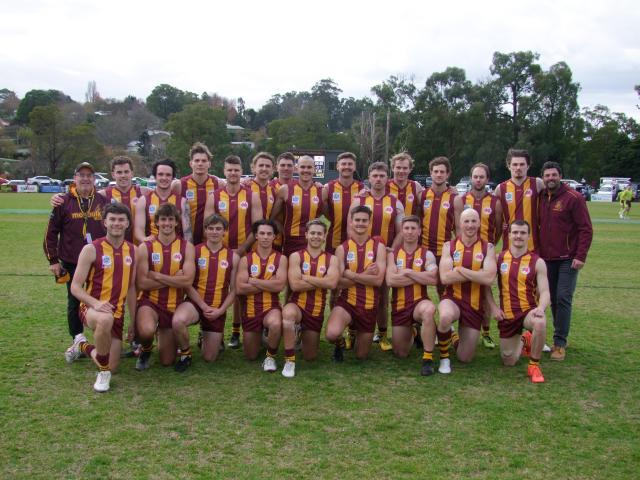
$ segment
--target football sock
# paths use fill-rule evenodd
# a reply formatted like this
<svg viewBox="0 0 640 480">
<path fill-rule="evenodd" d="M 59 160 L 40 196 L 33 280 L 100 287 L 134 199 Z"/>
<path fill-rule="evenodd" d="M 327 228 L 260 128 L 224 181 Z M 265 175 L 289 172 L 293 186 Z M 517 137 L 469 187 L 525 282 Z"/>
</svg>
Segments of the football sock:
<svg viewBox="0 0 640 480">
<path fill-rule="evenodd" d="M 239 323 L 233 323 L 232 328 L 232 334 L 235 335 L 239 335 L 240 333 L 240 328 L 241 324 Z"/>
<path fill-rule="evenodd" d="M 432 361 L 433 359 L 433 352 L 424 350 L 426 351 L 423 351 L 423 355 L 422 359 L 425 361 Z"/>
<path fill-rule="evenodd" d="M 453 346 L 454 350 L 458 350 L 457 349 L 460 339 L 458 333 L 454 330 L 455 331 L 451 331 L 450 340 L 451 338 L 451 343 Z"/>
<path fill-rule="evenodd" d="M 192 355 L 192 353 L 189 345 L 186 349 L 181 349 L 181 359 L 183 359 L 187 357 L 191 357 Z"/>
<path fill-rule="evenodd" d="M 80 344 L 80 348 L 81 352 L 85 354 L 87 357 L 91 358 L 91 353 L 95 348 L 95 346 L 87 342 L 81 342 Z"/>
<path fill-rule="evenodd" d="M 443 333 L 438 331 L 438 345 L 440 352 L 440 359 L 449 358 L 449 347 L 451 343 L 452 339 L 452 333 L 449 329 L 448 331 Z"/>
<path fill-rule="evenodd" d="M 278 349 L 276 348 L 268 347 L 267 352 L 267 357 L 275 357 L 277 353 Z"/>
<path fill-rule="evenodd" d="M 296 359 L 295 354 L 295 350 L 293 349 L 285 349 L 285 360 L 288 361 L 295 362 Z"/>
<path fill-rule="evenodd" d="M 530 358 L 529 363 L 530 366 L 539 366 L 540 360 L 541 359 L 536 359 Z"/>
<path fill-rule="evenodd" d="M 109 369 L 109 358 L 110 354 L 108 353 L 105 355 L 96 354 L 96 360 L 99 365 L 99 370 L 102 371 L 108 371 Z"/>
</svg>

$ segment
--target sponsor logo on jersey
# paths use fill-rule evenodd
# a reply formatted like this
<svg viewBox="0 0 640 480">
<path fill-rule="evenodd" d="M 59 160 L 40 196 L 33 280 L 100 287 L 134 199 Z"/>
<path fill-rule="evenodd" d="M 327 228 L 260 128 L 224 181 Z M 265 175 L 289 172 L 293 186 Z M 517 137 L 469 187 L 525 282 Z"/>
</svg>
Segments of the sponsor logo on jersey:
<svg viewBox="0 0 640 480">
<path fill-rule="evenodd" d="M 528 275 L 530 272 L 530 268 L 528 267 L 525 267 L 521 268 L 521 273 L 524 275 Z"/>
<path fill-rule="evenodd" d="M 130 266 L 133 262 L 133 260 L 131 256 L 128 255 L 124 257 L 124 261 L 127 266 Z"/>
<path fill-rule="evenodd" d="M 112 197 L 111 199 L 111 203 L 113 204 L 118 203 L 118 200 Z"/>
<path fill-rule="evenodd" d="M 218 210 L 221 211 L 226 211 L 227 209 L 227 205 L 226 201 L 222 200 L 221 199 L 218 203 Z"/>
<path fill-rule="evenodd" d="M 408 202 L 413 202 L 414 200 L 414 195 L 410 193 L 411 194 L 408 194 L 406 198 Z"/>
<path fill-rule="evenodd" d="M 417 258 L 415 258 L 413 264 L 418 267 L 421 267 L 423 264 L 423 259 L 419 257 Z"/>
<path fill-rule="evenodd" d="M 528 188 L 530 189 L 527 189 L 524 193 L 525 196 L 528 197 L 532 197 L 533 193 L 532 189 Z"/>
<path fill-rule="evenodd" d="M 480 252 L 475 255 L 475 260 L 480 262 L 484 259 L 484 255 Z"/>
<path fill-rule="evenodd" d="M 274 199 L 273 195 L 269 195 L 268 198 L 268 202 L 272 204 L 274 203 Z"/>
<path fill-rule="evenodd" d="M 509 266 L 507 262 L 502 262 L 500 266 L 500 270 L 503 274 L 508 272 L 509 268 Z"/>
<path fill-rule="evenodd" d="M 298 205 L 300 202 L 300 197 L 297 195 L 293 195 L 291 199 L 291 201 L 293 205 Z"/>
<path fill-rule="evenodd" d="M 448 210 L 450 207 L 450 203 L 448 202 L 443 202 L 442 204 L 442 208 L 446 210 Z"/>
<path fill-rule="evenodd" d="M 307 262 L 303 262 L 302 267 L 302 271 L 304 272 L 308 272 L 310 269 L 310 264 Z"/>
<path fill-rule="evenodd" d="M 513 200 L 513 193 L 511 192 L 506 192 L 505 194 L 505 198 L 507 202 L 512 202 Z"/>
<path fill-rule="evenodd" d="M 269 264 L 267 267 L 267 271 L 270 273 L 274 273 L 276 269 L 275 265 L 273 264 Z"/>
<path fill-rule="evenodd" d="M 453 260 L 457 262 L 460 260 L 461 256 L 461 252 L 457 250 L 455 252 L 454 250 Z"/>
<path fill-rule="evenodd" d="M 259 265 L 255 264 L 252 264 L 250 267 L 250 271 L 252 276 L 257 276 L 259 273 Z"/>
<path fill-rule="evenodd" d="M 225 269 L 227 269 L 229 265 L 228 261 L 224 260 L 221 260 L 219 263 L 220 268 Z"/>
<path fill-rule="evenodd" d="M 322 265 L 318 267 L 317 271 L 320 275 L 324 275 L 325 274 L 327 270 L 325 266 L 323 265 Z"/>
<path fill-rule="evenodd" d="M 341 196 L 340 192 L 333 192 L 332 196 L 332 200 L 335 202 L 340 202 L 341 198 Z"/>
<path fill-rule="evenodd" d="M 138 197 L 136 197 L 132 198 L 132 200 L 133 204 L 137 204 L 138 200 Z"/>
<path fill-rule="evenodd" d="M 242 201 L 241 203 L 240 201 L 239 207 L 244 210 L 248 209 L 248 205 L 249 206 L 247 201 Z"/>
<path fill-rule="evenodd" d="M 180 262 L 182 259 L 183 258 L 181 253 L 177 252 L 174 255 L 173 253 L 172 260 L 175 262 Z"/>
<path fill-rule="evenodd" d="M 314 204 L 318 204 L 319 202 L 319 197 L 314 195 L 311 199 L 311 200 Z"/>
<path fill-rule="evenodd" d="M 152 263 L 156 265 L 161 263 L 161 254 L 157 252 L 153 252 L 151 257 L 152 261 Z"/>
<path fill-rule="evenodd" d="M 369 260 L 373 260 L 374 258 L 374 252 L 371 250 L 370 250 L 366 252 L 366 258 Z"/>
<path fill-rule="evenodd" d="M 352 263 L 355 262 L 356 257 L 355 252 L 351 251 L 350 250 L 347 254 L 347 261 L 348 263 Z"/>
<path fill-rule="evenodd" d="M 199 259 L 198 257 L 198 262 L 197 262 L 200 269 L 205 269 L 207 265 L 207 258 L 205 257 L 200 257 Z"/>
<path fill-rule="evenodd" d="M 426 209 L 430 209 L 432 204 L 432 201 L 428 199 L 424 201 L 423 207 Z"/>
<path fill-rule="evenodd" d="M 396 264 L 397 268 L 403 268 L 404 266 L 404 259 L 400 258 L 399 257 L 396 261 Z"/>
<path fill-rule="evenodd" d="M 490 207 L 486 207 L 484 208 L 483 209 L 483 213 L 484 213 L 488 215 L 490 215 L 492 212 L 492 208 Z"/>
<path fill-rule="evenodd" d="M 195 191 L 190 189 L 186 191 L 186 199 L 190 201 L 194 199 L 195 197 Z"/>
<path fill-rule="evenodd" d="M 149 213 L 153 215 L 156 211 L 156 206 L 155 204 L 151 204 L 150 206 L 149 204 Z"/>
<path fill-rule="evenodd" d="M 110 268 L 112 265 L 112 258 L 108 255 L 103 255 L 102 258 L 102 267 L 105 268 Z"/>
<path fill-rule="evenodd" d="M 392 206 L 387 206 L 384 211 L 388 214 L 392 214 L 394 210 Z"/>
<path fill-rule="evenodd" d="M 473 208 L 471 204 L 464 204 L 463 206 L 463 210 L 465 210 Z"/>
</svg>

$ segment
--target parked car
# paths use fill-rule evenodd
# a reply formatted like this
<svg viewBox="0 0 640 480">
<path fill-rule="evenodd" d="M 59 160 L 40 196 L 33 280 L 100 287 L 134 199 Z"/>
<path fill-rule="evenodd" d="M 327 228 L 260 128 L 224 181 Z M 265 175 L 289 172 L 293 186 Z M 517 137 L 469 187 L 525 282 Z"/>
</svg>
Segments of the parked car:
<svg viewBox="0 0 640 480">
<path fill-rule="evenodd" d="M 105 173 L 96 172 L 94 175 L 95 177 L 94 183 L 97 189 L 98 188 L 106 188 L 109 184 L 109 179 L 107 178 Z"/>
<path fill-rule="evenodd" d="M 467 182 L 463 182 L 461 181 L 455 187 L 458 193 L 458 194 L 463 195 L 467 193 L 471 188 L 471 184 Z"/>
<path fill-rule="evenodd" d="M 11 186 L 11 190 L 14 192 L 17 192 L 17 189 L 18 185 L 26 185 L 26 182 L 23 180 L 10 180 L 7 184 Z"/>
<path fill-rule="evenodd" d="M 497 183 L 489 180 L 485 186 L 485 190 L 489 193 L 493 193 L 497 186 Z"/>
<path fill-rule="evenodd" d="M 581 183 L 571 179 L 561 179 L 561 182 L 568 185 L 570 188 L 577 189 L 578 186 L 582 186 L 582 184 Z"/>
<path fill-rule="evenodd" d="M 31 177 L 27 179 L 26 184 L 29 185 L 37 185 L 39 191 L 42 186 L 49 185 L 62 185 L 62 181 L 46 176 L 34 176 L 36 177 Z"/>
<path fill-rule="evenodd" d="M 617 194 L 616 190 L 614 186 L 610 184 L 605 184 L 601 186 L 601 188 L 597 191 L 597 195 L 607 196 L 605 195 L 607 195 L 611 197 L 612 201 L 615 200 Z"/>
</svg>

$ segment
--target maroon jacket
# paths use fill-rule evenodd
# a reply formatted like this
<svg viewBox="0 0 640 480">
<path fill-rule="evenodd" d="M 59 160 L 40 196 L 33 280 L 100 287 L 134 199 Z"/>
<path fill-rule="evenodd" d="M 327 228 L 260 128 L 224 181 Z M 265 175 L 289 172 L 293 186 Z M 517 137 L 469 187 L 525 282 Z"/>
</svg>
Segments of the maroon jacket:
<svg viewBox="0 0 640 480">
<path fill-rule="evenodd" d="M 86 232 L 91 235 L 91 241 L 95 240 L 106 235 L 102 220 L 102 207 L 109 202 L 94 190 L 91 199 L 79 200 L 74 189 L 64 195 L 64 204 L 54 208 L 50 216 L 43 245 L 45 254 L 50 264 L 55 264 L 61 260 L 76 265 L 81 250 L 88 242 L 83 232 L 86 215 Z"/>
<path fill-rule="evenodd" d="M 545 261 L 575 259 L 585 262 L 589 248 L 591 244 L 593 235 L 592 225 L 585 201 L 581 194 L 562 183 L 553 195 L 546 189 L 540 193 L 539 219 L 540 225 L 540 238 L 539 251 L 540 255 Z"/>
</svg>

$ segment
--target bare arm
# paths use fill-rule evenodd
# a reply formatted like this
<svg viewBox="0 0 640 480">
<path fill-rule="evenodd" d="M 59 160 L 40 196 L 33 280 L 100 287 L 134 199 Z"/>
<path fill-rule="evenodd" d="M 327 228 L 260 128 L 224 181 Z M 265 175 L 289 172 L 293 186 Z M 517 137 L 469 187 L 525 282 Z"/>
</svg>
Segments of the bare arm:
<svg viewBox="0 0 640 480">
<path fill-rule="evenodd" d="M 442 249 L 442 254 L 439 267 L 439 272 L 441 283 L 445 285 L 449 285 L 455 283 L 460 283 L 469 281 L 457 271 L 453 271 L 453 260 L 450 254 L 450 242 L 445 242 Z"/>
<path fill-rule="evenodd" d="M 283 185 L 277 192 L 275 201 L 271 212 L 270 219 L 278 219 L 283 210 L 284 202 L 288 196 L 288 185 Z"/>
<path fill-rule="evenodd" d="M 145 230 L 147 218 L 146 213 L 146 197 L 144 196 L 139 198 L 135 208 L 136 208 L 135 220 L 134 229 L 134 237 L 140 244 L 147 240 L 151 239 L 145 235 Z"/>
<path fill-rule="evenodd" d="M 321 192 L 322 206 L 322 212 L 325 217 L 325 218 L 329 219 L 329 215 L 330 209 L 328 203 L 328 189 L 329 189 L 328 185 L 324 185 Z"/>
<path fill-rule="evenodd" d="M 174 179 L 171 184 L 171 191 L 177 195 L 179 198 L 181 195 L 181 189 L 182 191 L 181 183 L 180 179 Z"/>
<path fill-rule="evenodd" d="M 364 272 L 358 274 L 350 271 L 351 270 L 345 270 L 344 276 L 356 283 L 369 286 L 374 286 L 378 287 L 382 285 L 385 277 L 386 267 L 386 248 L 379 242 L 376 257 L 376 261 L 367 267 Z"/>
<path fill-rule="evenodd" d="M 464 207 L 464 204 L 462 200 L 462 196 L 458 195 L 459 196 L 454 197 L 454 220 L 455 218 L 454 224 L 457 232 L 460 228 L 460 217 Z"/>
<path fill-rule="evenodd" d="M 162 288 L 166 285 L 150 277 L 150 271 L 148 265 L 148 253 L 146 245 L 143 243 L 138 248 L 138 254 L 137 256 L 139 259 L 137 263 L 136 274 L 136 285 L 138 290 L 147 291 Z"/>
<path fill-rule="evenodd" d="M 342 289 L 349 288 L 355 285 L 354 281 L 347 278 L 346 274 L 349 269 L 344 267 L 344 263 L 345 253 L 342 244 L 336 248 L 336 256 L 338 260 L 340 269 L 340 276 L 338 282 L 338 288 Z"/>
<path fill-rule="evenodd" d="M 401 245 L 403 241 L 402 226 L 402 221 L 404 217 L 404 207 L 400 201 L 396 200 L 396 205 L 395 228 L 395 237 L 392 242 L 391 250 L 394 250 Z"/>
<path fill-rule="evenodd" d="M 285 287 L 287 282 L 288 264 L 287 257 L 283 255 L 280 260 L 280 263 L 276 272 L 275 276 L 267 280 L 265 279 L 261 279 L 249 278 L 248 282 L 251 284 L 259 287 L 261 291 L 265 291 L 273 293 L 280 293 Z"/>
<path fill-rule="evenodd" d="M 491 286 L 484 289 L 484 299 L 489 309 L 490 315 L 499 321 L 504 319 L 506 314 L 502 311 L 496 303 L 493 297 L 493 292 Z"/>
<path fill-rule="evenodd" d="M 185 251 L 185 257 L 182 269 L 178 270 L 175 275 L 168 275 L 156 272 L 149 272 L 148 276 L 161 283 L 165 286 L 177 288 L 187 288 L 192 284 L 195 274 L 195 251 L 194 246 L 188 242 Z"/>
<path fill-rule="evenodd" d="M 340 276 L 340 270 L 338 261 L 336 257 L 332 255 L 326 275 L 323 277 L 318 277 L 306 275 L 302 275 L 303 280 L 312 285 L 312 287 L 324 289 L 335 289 L 338 283 L 338 280 Z"/>
<path fill-rule="evenodd" d="M 294 252 L 289 256 L 288 279 L 289 285 L 292 291 L 297 292 L 312 290 L 314 287 L 309 283 L 302 279 L 302 273 L 300 267 L 300 256 L 298 252 Z"/>
<path fill-rule="evenodd" d="M 428 251 L 426 257 L 426 264 L 425 271 L 420 272 L 410 269 L 405 273 L 414 283 L 418 283 L 422 285 L 437 285 L 438 281 L 438 268 L 435 257 L 432 252 Z"/>
<path fill-rule="evenodd" d="M 547 270 L 545 262 L 540 257 L 536 263 L 536 272 L 537 288 L 539 296 L 538 301 L 538 307 L 543 313 L 550 304 L 550 292 L 547 274 Z"/>
<path fill-rule="evenodd" d="M 503 232 L 503 208 L 499 197 L 496 202 L 495 220 L 496 235 L 495 236 L 495 244 L 497 244 L 501 237 Z"/>
<path fill-rule="evenodd" d="M 487 254 L 484 259 L 482 269 L 478 271 L 474 271 L 470 269 L 462 267 L 458 267 L 456 270 L 467 280 L 487 286 L 491 286 L 496 276 L 497 269 L 495 252 L 493 244 L 488 243 Z"/>
<path fill-rule="evenodd" d="M 190 206 L 184 197 L 181 200 L 182 221 L 182 225 L 183 235 L 184 239 L 192 243 L 193 243 L 193 238 L 191 222 L 190 210 Z"/>
<path fill-rule="evenodd" d="M 87 279 L 92 264 L 95 260 L 96 256 L 96 251 L 94 245 L 90 244 L 83 247 L 79 256 L 77 267 L 71 285 L 71 292 L 73 296 L 83 303 L 97 311 L 107 313 L 112 313 L 116 307 L 107 302 L 101 301 L 91 296 L 83 287 Z"/>
<path fill-rule="evenodd" d="M 238 270 L 236 277 L 236 293 L 239 295 L 245 295 L 256 294 L 262 291 L 256 286 L 248 283 L 249 275 L 247 269 L 248 264 L 247 261 L 247 256 L 241 258 L 239 263 Z"/>
</svg>

